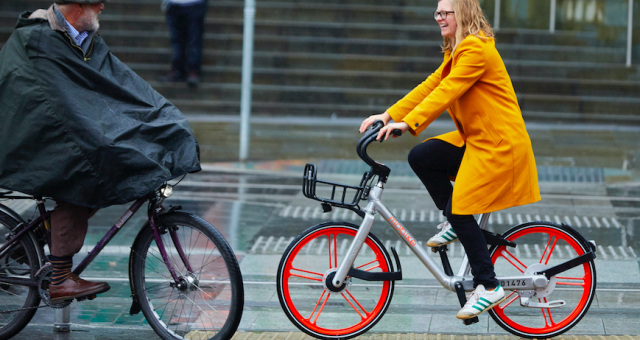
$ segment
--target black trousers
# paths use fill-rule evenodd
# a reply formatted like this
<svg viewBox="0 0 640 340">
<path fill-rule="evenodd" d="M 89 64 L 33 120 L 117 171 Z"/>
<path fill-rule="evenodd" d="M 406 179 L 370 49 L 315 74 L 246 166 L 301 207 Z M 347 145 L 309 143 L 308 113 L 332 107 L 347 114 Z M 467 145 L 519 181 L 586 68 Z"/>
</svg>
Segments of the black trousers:
<svg viewBox="0 0 640 340">
<path fill-rule="evenodd" d="M 200 75 L 201 70 L 203 43 L 204 23 L 207 7 L 207 1 L 186 5 L 172 5 L 167 9 L 166 18 L 170 31 L 173 56 L 172 69 L 178 76 L 185 76 L 192 71 Z"/>
<path fill-rule="evenodd" d="M 484 236 L 473 215 L 452 215 L 452 197 L 453 187 L 448 176 L 456 176 L 465 151 L 465 147 L 459 148 L 441 140 L 431 139 L 413 148 L 409 154 L 408 159 L 410 166 L 426 187 L 437 207 L 442 211 L 456 233 L 466 252 L 474 279 L 474 286 L 481 284 L 487 288 L 497 287 L 499 283 L 495 276 L 494 268 L 492 264 Z"/>
</svg>

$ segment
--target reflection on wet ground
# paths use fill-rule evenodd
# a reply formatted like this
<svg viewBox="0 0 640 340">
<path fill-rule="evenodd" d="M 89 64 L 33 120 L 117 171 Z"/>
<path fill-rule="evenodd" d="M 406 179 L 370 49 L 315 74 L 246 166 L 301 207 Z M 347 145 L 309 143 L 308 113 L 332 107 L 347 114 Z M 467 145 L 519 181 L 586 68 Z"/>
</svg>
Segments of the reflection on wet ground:
<svg viewBox="0 0 640 340">
<path fill-rule="evenodd" d="M 343 167 L 325 167 L 318 173 L 319 178 L 355 185 L 361 180 L 354 150 L 359 135 L 350 126 L 295 126 L 284 132 L 281 126 L 261 125 L 253 130 L 252 158 L 270 160 L 243 164 L 232 163 L 237 149 L 231 137 L 235 135 L 233 124 L 196 124 L 194 128 L 204 149 L 205 171 L 187 176 L 167 203 L 201 216 L 221 231 L 238 255 L 245 281 L 246 305 L 240 329 L 246 331 L 293 331 L 297 330 L 282 312 L 276 292 L 275 276 L 281 255 L 291 240 L 307 228 L 323 221 L 336 220 L 359 224 L 360 218 L 349 210 L 337 209 L 323 214 L 318 202 L 304 198 L 300 190 L 302 169 L 307 161 L 318 163 L 336 162 Z M 635 131 L 530 129 L 539 165 L 560 173 L 567 168 L 583 167 L 592 169 L 601 180 L 571 180 L 571 176 L 541 178 L 542 201 L 493 213 L 487 229 L 500 233 L 523 221 L 540 220 L 570 224 L 588 239 L 596 240 L 598 247 L 596 265 L 598 276 L 598 290 L 590 312 L 569 334 L 639 334 L 640 263 L 640 178 L 635 156 L 639 143 Z M 487 315 L 480 316 L 481 323 L 465 327 L 453 316 L 458 308 L 455 294 L 438 287 L 437 282 L 384 222 L 377 219 L 372 231 L 387 247 L 397 247 L 406 274 L 404 280 L 397 283 L 394 299 L 386 315 L 371 332 L 444 332 L 471 334 L 504 333 Z M 109 280 L 112 290 L 95 300 L 72 304 L 71 321 L 78 325 L 127 327 L 153 339 L 152 333 L 141 314 L 132 317 L 128 313 L 131 302 L 127 268 L 130 247 L 145 219 L 144 214 L 138 212 L 85 272 L 84 277 Z M 406 153 L 420 139 L 404 138 L 371 147 L 371 153 L 375 159 L 398 162 L 399 168 L 392 172 L 382 200 L 418 241 L 424 241 L 437 231 L 434 227 L 444 219 L 415 177 L 401 169 Z M 100 210 L 92 220 L 85 248 L 74 260 L 79 263 L 83 254 L 90 250 L 126 209 L 123 205 Z M 48 309 L 40 309 L 28 329 L 15 339 L 38 338 L 33 334 L 50 334 L 45 326 L 53 322 L 53 312 Z M 542 247 L 534 241 L 521 246 L 517 254 L 527 261 L 537 261 Z M 459 244 L 453 244 L 450 250 L 452 266 L 459 265 L 462 251 Z M 32 215 L 32 206 L 10 203 L 26 217 Z M 433 135 L 448 130 L 447 124 L 442 124 L 433 129 Z M 562 248 L 555 255 L 559 261 L 568 255 L 567 249 Z M 313 255 L 324 260 L 323 252 Z"/>
</svg>

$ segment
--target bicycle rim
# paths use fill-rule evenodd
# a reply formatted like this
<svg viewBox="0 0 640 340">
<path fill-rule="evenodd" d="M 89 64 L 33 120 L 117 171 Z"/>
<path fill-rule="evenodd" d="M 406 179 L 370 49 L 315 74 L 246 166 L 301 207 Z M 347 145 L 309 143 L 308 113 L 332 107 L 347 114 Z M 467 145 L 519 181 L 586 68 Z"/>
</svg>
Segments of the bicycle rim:
<svg viewBox="0 0 640 340">
<path fill-rule="evenodd" d="M 37 254 L 31 241 L 23 237 L 4 256 L 0 258 L 0 276 L 9 277 L 34 278 L 37 271 L 40 267 Z M 39 306 L 40 299 L 37 287 L 31 287 L 8 284 L 0 284 L 0 312 L 30 307 Z M 0 313 L 0 338 L 9 338 L 16 334 L 26 326 L 36 312 L 35 309 L 5 313 Z M 0 235 L 5 235 L 18 224 L 13 219 L 0 213 Z M 5 241 L 4 236 L 2 238 L 2 245 Z"/>
<path fill-rule="evenodd" d="M 163 233 L 161 237 L 171 265 L 183 282 L 183 288 L 177 287 L 159 251 L 149 227 L 146 238 L 139 248 L 137 264 L 134 268 L 135 282 L 141 308 L 150 324 L 163 339 L 223 339 L 230 338 L 237 328 L 242 314 L 243 296 L 242 280 L 237 262 L 229 246 L 220 233 L 202 219 L 184 214 L 174 214 L 174 216 L 163 216 L 162 221 L 165 228 L 177 228 L 176 234 L 192 269 L 190 272 L 181 259 L 169 232 Z"/>
<path fill-rule="evenodd" d="M 323 283 L 323 278 L 340 264 L 357 231 L 357 226 L 346 224 L 336 224 L 328 223 L 308 230 L 290 244 L 282 258 L 278 272 L 278 291 L 280 302 L 289 319 L 301 330 L 315 337 L 329 339 L 354 337 L 365 332 L 381 319 L 391 300 L 394 285 L 393 281 L 365 281 L 354 278 L 347 278 L 347 288 L 340 292 L 330 291 Z M 377 238 L 370 233 L 354 263 L 354 268 L 374 272 L 388 272 L 393 270 L 388 253 Z"/>
<path fill-rule="evenodd" d="M 552 278 L 556 285 L 549 295 L 538 298 L 530 298 L 533 302 L 544 303 L 561 300 L 567 304 L 557 308 L 532 308 L 520 306 L 518 291 L 507 292 L 507 297 L 504 302 L 489 312 L 496 322 L 506 330 L 519 336 L 533 338 L 558 336 L 576 325 L 586 313 L 594 297 L 596 281 L 595 267 L 592 260 Z M 563 227 L 549 222 L 533 222 L 512 229 L 503 236 L 519 245 L 514 249 L 503 246 L 497 247 L 492 251 L 491 258 L 498 273 L 503 276 L 521 275 L 530 265 L 541 264 L 551 267 L 583 254 L 587 251 L 577 238 Z"/>
</svg>

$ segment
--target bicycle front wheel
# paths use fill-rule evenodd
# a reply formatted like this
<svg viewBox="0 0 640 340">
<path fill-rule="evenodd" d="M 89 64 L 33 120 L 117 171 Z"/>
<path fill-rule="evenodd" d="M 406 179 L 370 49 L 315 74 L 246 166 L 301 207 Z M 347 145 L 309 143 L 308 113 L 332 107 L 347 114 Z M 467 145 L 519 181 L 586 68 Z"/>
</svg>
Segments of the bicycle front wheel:
<svg viewBox="0 0 640 340">
<path fill-rule="evenodd" d="M 302 331 L 316 338 L 325 339 L 348 339 L 366 332 L 380 320 L 389 306 L 393 293 L 394 281 L 365 281 L 348 277 L 342 287 L 337 288 L 330 284 L 332 276 L 343 259 L 358 230 L 358 226 L 344 222 L 328 222 L 317 225 L 306 230 L 289 245 L 282 258 L 277 272 L 277 289 L 280 302 L 285 314 Z M 393 266 L 388 253 L 382 244 L 373 234 L 369 233 L 353 265 L 354 268 L 374 272 L 393 272 Z"/>
<path fill-rule="evenodd" d="M 554 301 L 564 301 L 565 305 L 555 308 L 538 308 L 522 307 L 519 302 L 519 295 L 516 289 L 508 294 L 504 302 L 493 308 L 490 312 L 491 317 L 502 327 L 509 332 L 521 337 L 532 338 L 549 338 L 562 334 L 575 326 L 586 313 L 595 295 L 596 283 L 596 274 L 594 261 L 592 260 L 553 277 L 545 289 L 536 291 L 536 295 L 530 299 L 538 303 L 548 303 Z M 548 222 L 529 222 L 510 229 L 502 236 L 518 245 L 515 249 L 504 246 L 493 247 L 490 252 L 492 261 L 499 276 L 516 276 L 526 272 L 539 271 L 582 255 L 589 251 L 589 246 L 581 242 L 579 233 L 569 227 Z"/>
<path fill-rule="evenodd" d="M 14 284 L 0 283 L 0 339 L 8 339 L 20 332 L 29 322 L 36 313 L 36 309 L 19 310 L 23 308 L 36 307 L 41 303 L 37 286 L 23 286 Z M 18 278 L 35 280 L 36 273 L 40 266 L 37 252 L 33 243 L 28 235 L 23 235 L 0 259 L 0 278 Z M 7 235 L 16 228 L 19 222 L 0 211 L 0 235 Z M 1 246 L 6 242 L 5 236 L 0 236 L 3 240 Z"/>
<path fill-rule="evenodd" d="M 211 225 L 197 216 L 184 213 L 171 213 L 161 216 L 160 237 L 165 248 L 169 262 L 179 278 L 180 286 L 176 284 L 160 252 L 155 240 L 152 228 L 147 226 L 132 249 L 132 279 L 141 309 L 148 322 L 160 337 L 167 340 L 182 339 L 230 339 L 237 329 L 242 315 L 244 300 L 243 284 L 238 262 L 232 250 L 222 235 Z M 181 251 L 189 265 L 182 260 Z"/>
</svg>

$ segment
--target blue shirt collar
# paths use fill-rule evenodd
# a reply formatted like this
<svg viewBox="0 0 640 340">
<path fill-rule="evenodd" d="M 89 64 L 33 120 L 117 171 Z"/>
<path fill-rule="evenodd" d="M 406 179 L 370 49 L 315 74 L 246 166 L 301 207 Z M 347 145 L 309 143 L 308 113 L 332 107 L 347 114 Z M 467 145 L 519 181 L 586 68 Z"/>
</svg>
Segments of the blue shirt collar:
<svg viewBox="0 0 640 340">
<path fill-rule="evenodd" d="M 78 32 L 73 26 L 69 24 L 63 14 L 54 6 L 54 12 L 59 22 L 64 22 L 67 28 L 67 31 L 77 44 L 79 46 L 81 46 L 83 42 L 87 37 L 90 33 L 88 31 Z"/>
</svg>

